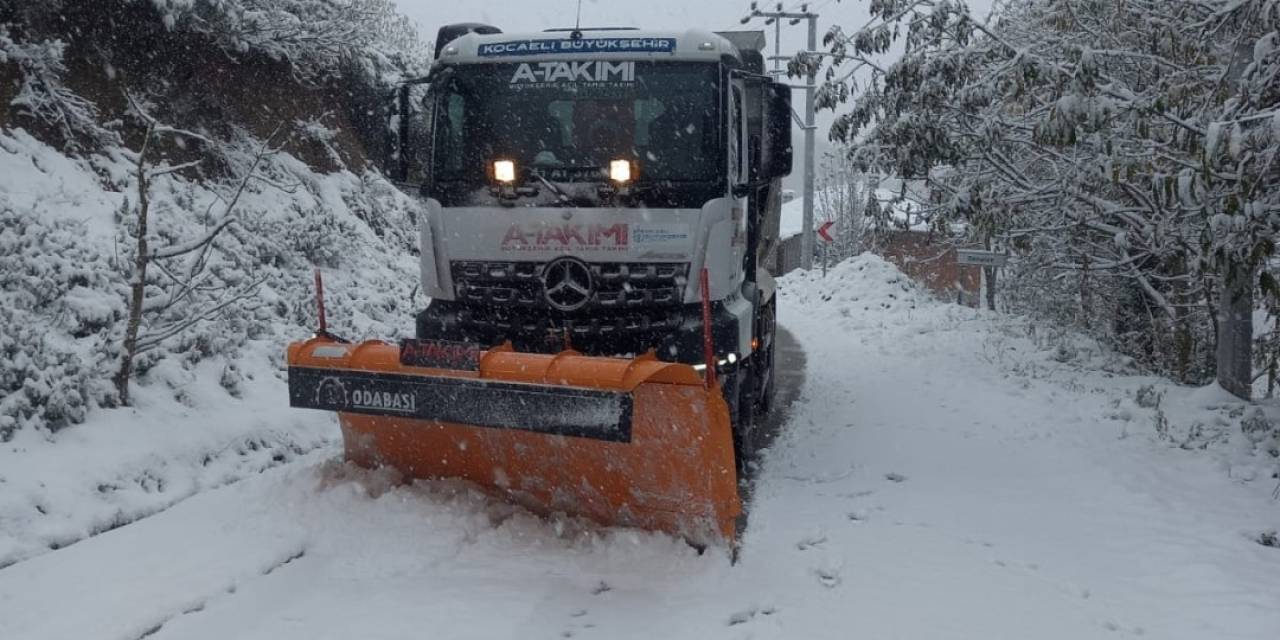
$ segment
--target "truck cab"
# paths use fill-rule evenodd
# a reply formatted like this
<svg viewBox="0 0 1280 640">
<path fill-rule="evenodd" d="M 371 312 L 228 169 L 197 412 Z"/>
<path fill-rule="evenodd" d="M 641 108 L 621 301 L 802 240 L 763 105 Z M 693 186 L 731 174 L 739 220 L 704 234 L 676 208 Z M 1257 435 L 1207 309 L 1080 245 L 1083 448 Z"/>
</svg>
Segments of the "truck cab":
<svg viewBox="0 0 1280 640">
<path fill-rule="evenodd" d="M 702 300 L 711 302 L 711 343 L 732 405 L 765 403 L 772 386 L 774 287 L 770 266 L 777 242 L 783 177 L 792 167 L 790 89 L 763 75 L 762 32 L 654 31 L 587 28 L 509 35 L 491 26 L 468 24 L 442 27 L 430 76 L 401 88 L 397 118 L 399 178 L 421 192 L 428 212 L 420 226 L 422 287 L 432 300 L 416 319 L 418 336 L 491 346 L 509 341 L 519 350 L 553 352 L 568 348 L 589 355 L 636 355 L 652 351 L 661 360 L 706 366 Z M 699 284 L 705 268 L 709 287 Z"/>
</svg>

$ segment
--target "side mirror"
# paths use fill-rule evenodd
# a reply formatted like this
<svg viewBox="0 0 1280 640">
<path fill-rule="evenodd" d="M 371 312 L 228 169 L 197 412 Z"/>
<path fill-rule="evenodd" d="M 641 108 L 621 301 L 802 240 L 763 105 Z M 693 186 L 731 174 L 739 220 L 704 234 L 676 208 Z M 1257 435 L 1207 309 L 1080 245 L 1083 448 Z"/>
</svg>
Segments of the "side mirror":
<svg viewBox="0 0 1280 640">
<path fill-rule="evenodd" d="M 405 183 L 408 179 L 410 160 L 409 148 L 410 144 L 410 125 L 413 117 L 411 97 L 410 93 L 411 85 L 402 83 L 397 89 L 395 96 L 395 107 L 388 112 L 393 116 L 387 127 L 391 141 L 388 145 L 390 153 L 390 157 L 387 165 L 393 173 L 393 181 L 399 183 Z"/>
<path fill-rule="evenodd" d="M 780 83 L 766 83 L 765 88 L 765 133 L 762 168 L 763 176 L 769 179 L 780 178 L 790 174 L 793 162 L 793 153 L 791 137 L 792 127 L 791 87 Z"/>
<path fill-rule="evenodd" d="M 427 142 L 425 126 L 426 112 L 428 105 L 425 101 L 425 93 L 429 85 L 427 77 L 402 82 L 390 97 L 390 103 L 386 111 L 388 118 L 386 125 L 386 144 L 384 156 L 384 167 L 394 182 L 406 184 L 415 179 L 420 179 L 423 168 L 422 147 Z"/>
</svg>

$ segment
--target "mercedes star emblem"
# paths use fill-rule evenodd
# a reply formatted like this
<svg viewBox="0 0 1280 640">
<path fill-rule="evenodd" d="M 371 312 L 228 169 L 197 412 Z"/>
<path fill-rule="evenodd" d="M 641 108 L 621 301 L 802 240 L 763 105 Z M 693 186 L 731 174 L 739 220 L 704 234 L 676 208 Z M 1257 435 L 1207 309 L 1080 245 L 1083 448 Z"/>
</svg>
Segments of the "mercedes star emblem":
<svg viewBox="0 0 1280 640">
<path fill-rule="evenodd" d="M 543 269 L 542 279 L 544 290 L 544 296 L 550 306 L 556 310 L 566 312 L 578 310 L 587 304 L 592 296 L 593 285 L 591 269 L 579 259 L 568 257 L 562 257 L 551 262 Z"/>
</svg>

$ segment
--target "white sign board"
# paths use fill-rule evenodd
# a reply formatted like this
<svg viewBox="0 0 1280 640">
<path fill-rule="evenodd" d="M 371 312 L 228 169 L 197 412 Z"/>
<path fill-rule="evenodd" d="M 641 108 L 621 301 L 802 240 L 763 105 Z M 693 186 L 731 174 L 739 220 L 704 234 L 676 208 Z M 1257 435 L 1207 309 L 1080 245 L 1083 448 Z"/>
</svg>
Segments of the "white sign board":
<svg viewBox="0 0 1280 640">
<path fill-rule="evenodd" d="M 957 263 L 963 265 L 973 265 L 991 267 L 1000 267 L 1005 265 L 1007 261 L 1007 254 L 999 253 L 981 250 L 957 249 Z"/>
</svg>

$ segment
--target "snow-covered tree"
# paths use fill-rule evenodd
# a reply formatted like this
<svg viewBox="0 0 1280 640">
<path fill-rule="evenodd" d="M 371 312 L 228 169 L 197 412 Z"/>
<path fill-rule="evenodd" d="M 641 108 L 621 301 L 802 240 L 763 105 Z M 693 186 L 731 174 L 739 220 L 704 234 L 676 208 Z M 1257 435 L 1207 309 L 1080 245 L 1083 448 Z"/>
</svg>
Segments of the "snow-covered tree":
<svg viewBox="0 0 1280 640">
<path fill-rule="evenodd" d="M 134 361 L 139 355 L 160 347 L 165 341 L 228 312 L 243 311 L 239 308 L 255 291 L 261 281 L 253 279 L 228 289 L 208 274 L 210 255 L 219 236 L 238 220 L 237 205 L 247 186 L 260 177 L 256 173 L 264 160 L 279 151 L 271 146 L 274 136 L 260 143 L 250 157 L 243 159 L 244 173 L 228 183 L 227 193 L 217 199 L 219 212 L 206 211 L 206 227 L 189 238 L 175 239 L 157 247 L 149 227 L 152 223 L 152 186 L 155 181 L 200 166 L 201 159 L 173 165 L 157 158 L 157 148 L 167 139 L 217 145 L 202 134 L 165 125 L 152 116 L 134 97 L 130 96 L 131 115 L 144 129 L 141 146 L 133 155 L 136 202 L 132 207 L 127 199 L 120 214 L 122 228 L 128 232 L 127 252 L 130 256 L 128 311 L 123 333 L 120 363 L 113 380 L 119 402 L 128 405 Z M 235 155 L 235 150 L 222 149 L 217 156 Z"/>
<path fill-rule="evenodd" d="M 1056 315 L 1110 338 L 1142 360 L 1185 381 L 1202 381 L 1212 375 L 1219 299 L 1225 277 L 1240 269 L 1247 284 L 1270 251 L 1278 221 L 1275 154 L 1280 147 L 1276 110 L 1277 29 L 1280 4 L 1261 0 L 1008 0 L 988 19 L 979 19 L 957 0 L 881 0 L 871 3 L 872 22 L 851 32 L 836 26 L 826 36 L 827 55 L 800 57 L 791 66 L 796 73 L 818 64 L 826 67 L 819 105 L 839 111 L 831 136 L 850 145 L 851 157 L 861 166 L 886 166 L 906 177 L 928 178 L 931 168 L 948 164 L 956 169 L 933 186 L 949 194 L 939 212 L 967 224 L 978 239 L 1005 242 L 1018 256 L 1006 274 L 1006 290 L 1016 310 Z M 881 61 L 898 47 L 903 53 L 890 65 Z"/>
<path fill-rule="evenodd" d="M 351 65 L 376 79 L 398 74 L 406 67 L 421 67 L 428 58 L 428 52 L 411 21 L 397 12 L 394 0 L 131 0 L 152 2 L 163 12 L 166 23 L 173 29 L 185 29 L 212 36 L 230 53 L 254 52 L 292 63 L 302 76 L 309 78 L 331 75 Z"/>
<path fill-rule="evenodd" d="M 835 223 L 834 232 L 835 241 L 828 249 L 831 259 L 838 260 L 859 254 L 875 243 L 877 231 L 874 221 L 865 216 L 866 200 L 868 196 L 868 177 L 854 170 L 848 158 L 840 154 L 826 157 L 821 166 L 815 190 L 815 210 L 819 225 L 830 220 Z"/>
</svg>

